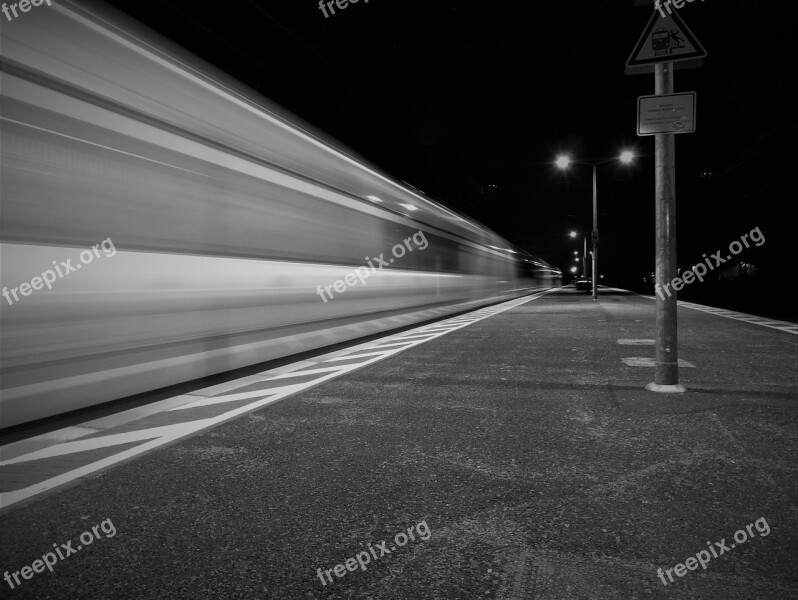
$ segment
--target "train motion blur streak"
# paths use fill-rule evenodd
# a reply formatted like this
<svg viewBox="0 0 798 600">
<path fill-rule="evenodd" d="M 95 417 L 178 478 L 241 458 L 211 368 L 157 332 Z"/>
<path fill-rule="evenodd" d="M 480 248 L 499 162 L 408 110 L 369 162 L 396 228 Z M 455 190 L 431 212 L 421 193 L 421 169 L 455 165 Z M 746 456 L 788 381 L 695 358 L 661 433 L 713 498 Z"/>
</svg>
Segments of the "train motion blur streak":
<svg viewBox="0 0 798 600">
<path fill-rule="evenodd" d="M 2 29 L 2 115 L 2 196 L 0 200 L 2 282 L 28 281 L 57 259 L 75 254 L 99 239 L 112 238 L 118 252 L 113 261 L 101 261 L 14 305 L 0 308 L 1 366 L 0 428 L 324 346 L 389 328 L 384 318 L 444 306 L 450 313 L 559 284 L 559 271 L 380 172 L 257 95 L 106 6 L 65 1 L 27 15 Z M 410 255 L 329 303 L 319 302 L 316 286 L 342 277 L 369 257 L 422 230 L 430 248 Z"/>
</svg>

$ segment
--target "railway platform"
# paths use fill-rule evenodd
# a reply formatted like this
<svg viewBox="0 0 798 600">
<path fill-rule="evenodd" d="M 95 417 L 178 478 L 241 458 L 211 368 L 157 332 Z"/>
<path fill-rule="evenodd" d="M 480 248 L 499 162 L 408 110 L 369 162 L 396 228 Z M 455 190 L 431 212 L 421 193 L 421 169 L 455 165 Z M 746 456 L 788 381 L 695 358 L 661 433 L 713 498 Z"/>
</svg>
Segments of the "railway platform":
<svg viewBox="0 0 798 600">
<path fill-rule="evenodd" d="M 107 415 L 4 444 L 0 450 L 0 582 L 4 598 L 259 599 L 356 598 L 380 600 L 421 599 L 787 599 L 798 594 L 798 326 L 680 302 L 679 314 L 680 382 L 688 388 L 685 394 L 659 394 L 643 389 L 653 378 L 654 300 L 624 291 L 602 287 L 597 301 L 569 286 L 466 313 L 111 415 Z"/>
</svg>

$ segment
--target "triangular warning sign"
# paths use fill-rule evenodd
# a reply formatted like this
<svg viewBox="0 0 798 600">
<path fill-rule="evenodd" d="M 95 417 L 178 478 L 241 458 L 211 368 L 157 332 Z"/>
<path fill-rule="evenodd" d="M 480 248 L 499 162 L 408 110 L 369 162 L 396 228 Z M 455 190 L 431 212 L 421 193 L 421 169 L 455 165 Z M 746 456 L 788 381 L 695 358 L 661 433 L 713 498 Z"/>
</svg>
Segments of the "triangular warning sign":
<svg viewBox="0 0 798 600">
<path fill-rule="evenodd" d="M 643 66 L 663 62 L 673 62 L 704 58 L 707 52 L 674 9 L 663 18 L 658 10 L 655 10 L 649 22 L 626 63 L 627 67 Z"/>
</svg>

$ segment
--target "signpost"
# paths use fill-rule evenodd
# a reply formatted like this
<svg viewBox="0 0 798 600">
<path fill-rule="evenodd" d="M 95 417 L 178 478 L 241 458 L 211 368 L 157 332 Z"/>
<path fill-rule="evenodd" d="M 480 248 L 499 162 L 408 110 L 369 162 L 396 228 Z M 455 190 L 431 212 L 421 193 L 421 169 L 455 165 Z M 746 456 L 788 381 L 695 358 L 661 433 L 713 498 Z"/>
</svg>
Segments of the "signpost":
<svg viewBox="0 0 798 600">
<path fill-rule="evenodd" d="M 673 64 L 681 64 L 686 68 L 698 67 L 707 53 L 676 12 L 663 18 L 655 10 L 626 63 L 626 75 L 655 72 L 655 96 L 638 97 L 638 135 L 655 135 L 656 282 L 661 285 L 677 277 L 677 264 L 675 204 L 675 133 L 689 133 L 695 130 L 695 93 L 673 94 Z M 669 295 L 655 294 L 656 312 L 656 342 L 655 381 L 645 386 L 648 391 L 676 393 L 685 392 L 685 387 L 679 383 L 678 374 L 677 323 L 677 299 L 675 294 Z"/>
</svg>

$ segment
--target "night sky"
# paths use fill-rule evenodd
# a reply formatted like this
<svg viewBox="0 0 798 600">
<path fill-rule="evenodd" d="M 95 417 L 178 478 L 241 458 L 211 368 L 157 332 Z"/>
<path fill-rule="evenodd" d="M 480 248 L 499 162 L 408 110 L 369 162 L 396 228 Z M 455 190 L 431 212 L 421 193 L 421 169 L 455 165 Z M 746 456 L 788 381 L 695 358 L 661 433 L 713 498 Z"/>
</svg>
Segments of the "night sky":
<svg viewBox="0 0 798 600">
<path fill-rule="evenodd" d="M 650 291 L 643 279 L 654 271 L 654 138 L 636 136 L 636 97 L 654 93 L 654 74 L 625 76 L 625 62 L 654 10 L 651 4 L 636 6 L 634 0 L 564 1 L 361 0 L 325 18 L 317 0 L 239 0 L 202 4 L 190 0 L 110 3 L 328 134 L 393 177 L 406 181 L 442 203 L 481 221 L 514 243 L 566 270 L 574 265 L 573 254 L 582 244 L 567 237 L 571 229 L 589 233 L 592 219 L 590 167 L 573 166 L 566 174 L 552 164 L 558 153 L 568 152 L 574 160 L 603 160 L 630 148 L 639 155 L 632 166 L 611 163 L 599 167 L 598 183 L 601 272 L 610 284 Z M 754 275 L 729 277 L 680 293 L 680 297 L 789 318 L 795 316 L 797 300 L 795 265 L 796 194 L 787 186 L 796 184 L 794 84 L 796 79 L 792 43 L 796 36 L 780 2 L 695 0 L 677 11 L 709 53 L 702 67 L 675 71 L 675 92 L 697 92 L 697 132 L 676 136 L 679 267 L 688 268 L 758 226 L 767 241 L 740 254 L 739 260 L 757 266 Z"/>
</svg>

